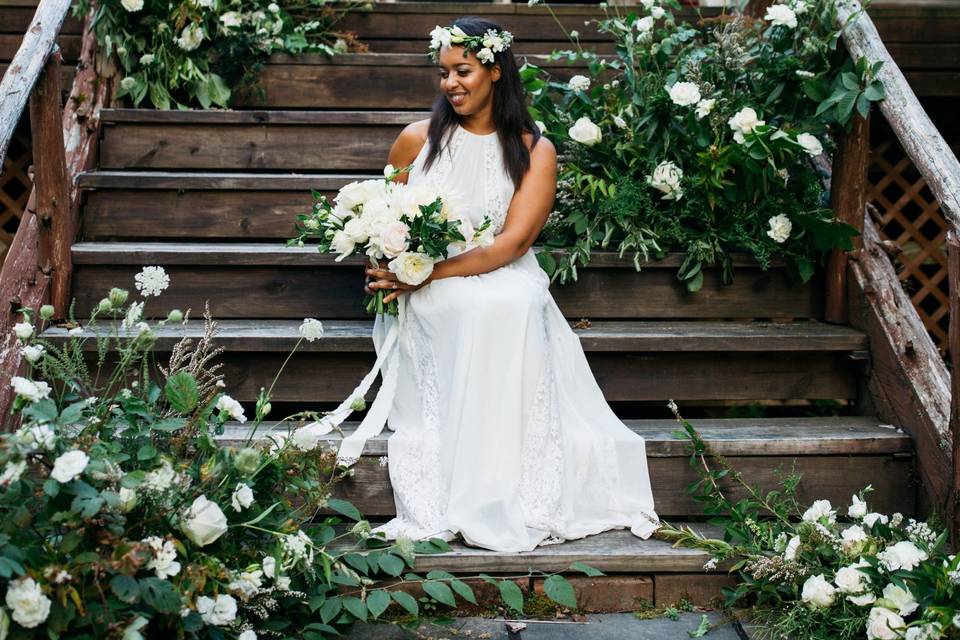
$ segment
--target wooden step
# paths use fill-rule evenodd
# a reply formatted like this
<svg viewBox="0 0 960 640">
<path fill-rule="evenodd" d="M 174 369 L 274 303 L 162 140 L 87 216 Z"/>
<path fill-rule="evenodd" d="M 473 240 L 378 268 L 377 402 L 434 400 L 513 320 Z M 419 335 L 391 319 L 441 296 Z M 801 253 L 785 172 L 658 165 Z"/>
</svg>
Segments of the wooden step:
<svg viewBox="0 0 960 640">
<path fill-rule="evenodd" d="M 168 243 L 86 243 L 73 246 L 74 267 L 73 290 L 81 317 L 87 314 L 112 286 L 133 286 L 133 276 L 145 265 L 163 265 L 173 280 L 163 299 L 165 309 L 150 311 L 158 314 L 171 307 L 201 309 L 209 299 L 215 318 L 277 318 L 300 319 L 307 317 L 358 319 L 367 317 L 362 308 L 363 258 L 355 257 L 336 263 L 332 254 L 321 254 L 311 247 L 289 248 L 282 244 Z M 746 257 L 735 260 L 735 281 L 726 287 L 720 283 L 720 269 L 706 268 L 703 289 L 691 295 L 676 278 L 676 271 L 683 259 L 683 254 L 669 254 L 665 259 L 648 263 L 639 274 L 628 255 L 619 260 L 614 253 L 596 252 L 590 266 L 580 269 L 577 283 L 553 286 L 554 297 L 566 316 L 573 319 L 706 318 L 817 318 L 821 314 L 822 296 L 818 277 L 806 285 L 790 284 L 781 264 L 765 271 Z"/>
<path fill-rule="evenodd" d="M 598 383 L 609 401 L 687 401 L 847 399 L 856 397 L 857 362 L 851 357 L 866 347 L 864 335 L 850 328 L 812 322 L 778 323 L 595 321 L 590 328 L 576 330 Z M 274 400 L 303 404 L 339 401 L 348 395 L 372 365 L 375 358 L 371 336 L 371 321 L 325 321 L 326 335 L 313 343 L 304 342 L 276 386 Z M 261 387 L 268 387 L 298 338 L 298 321 L 254 320 L 222 320 L 217 341 L 227 349 L 222 358 L 228 393 L 244 401 L 253 401 Z M 198 321 L 156 328 L 159 351 L 168 351 L 179 337 L 200 337 L 202 329 Z M 63 339 L 66 330 L 55 328 L 45 334 L 54 339 Z M 95 341 L 85 343 L 94 358 Z M 373 399 L 377 384 L 367 396 Z"/>
<path fill-rule="evenodd" d="M 803 475 L 799 491 L 800 503 L 808 503 L 824 497 L 836 505 L 848 505 L 851 495 L 869 484 L 875 488 L 869 499 L 871 508 L 879 511 L 913 513 L 915 506 L 914 488 L 909 481 L 912 445 L 908 435 L 868 417 L 828 417 L 822 418 L 702 419 L 691 421 L 709 443 L 752 483 L 766 490 L 774 489 L 777 472 L 795 470 Z M 657 511 L 664 518 L 689 517 L 702 515 L 702 506 L 686 495 L 685 488 L 695 480 L 684 441 L 673 434 L 678 428 L 676 420 L 624 420 L 628 427 L 645 438 L 651 479 Z M 385 455 L 389 430 L 368 442 L 363 456 L 355 467 L 355 475 L 340 484 L 340 495 L 350 500 L 366 515 L 393 515 L 394 507 L 387 466 L 381 466 L 380 457 Z M 220 440 L 224 445 L 239 446 L 246 442 L 250 426 L 229 424 Z M 258 428 L 255 438 L 266 438 L 274 428 L 265 424 Z M 324 446 L 337 447 L 339 434 L 332 434 L 323 442 Z M 742 490 L 729 487 L 729 495 L 734 499 L 744 496 Z M 348 434 L 356 425 L 351 422 L 345 430 Z M 279 431 L 288 431 L 285 424 Z"/>
</svg>

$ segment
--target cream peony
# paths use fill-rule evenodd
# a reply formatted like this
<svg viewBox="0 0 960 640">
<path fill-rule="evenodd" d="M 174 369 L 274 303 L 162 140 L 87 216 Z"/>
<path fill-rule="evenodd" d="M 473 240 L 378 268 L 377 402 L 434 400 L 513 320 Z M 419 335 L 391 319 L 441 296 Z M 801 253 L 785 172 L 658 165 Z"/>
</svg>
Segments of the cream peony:
<svg viewBox="0 0 960 640">
<path fill-rule="evenodd" d="M 238 483 L 231 497 L 231 505 L 235 511 L 239 512 L 251 506 L 254 502 L 254 494 L 252 488 L 248 485 L 244 483 Z"/>
<path fill-rule="evenodd" d="M 574 91 L 586 91 L 590 88 L 591 82 L 589 78 L 583 75 L 574 75 L 568 82 L 568 87 Z"/>
<path fill-rule="evenodd" d="M 776 4 L 767 8 L 764 19 L 771 22 L 775 26 L 782 26 L 790 28 L 796 28 L 798 24 L 795 12 L 786 5 Z"/>
<path fill-rule="evenodd" d="M 820 142 L 814 135 L 807 133 L 802 133 L 797 136 L 797 142 L 809 156 L 818 156 L 823 150 L 822 144 Z"/>
<path fill-rule="evenodd" d="M 753 108 L 749 107 L 745 107 L 728 120 L 728 124 L 734 132 L 734 138 L 736 142 L 741 143 L 745 141 L 745 134 L 752 133 L 755 127 L 765 124 L 765 121 L 759 119 L 757 114 Z"/>
<path fill-rule="evenodd" d="M 68 483 L 81 475 L 86 468 L 90 460 L 89 456 L 83 450 L 75 449 L 60 455 L 55 461 L 50 476 L 62 484 Z"/>
<path fill-rule="evenodd" d="M 836 589 L 824 577 L 822 573 L 807 579 L 802 587 L 801 600 L 814 608 L 824 608 L 832 606 L 834 604 Z"/>
<path fill-rule="evenodd" d="M 688 106 L 696 104 L 701 100 L 701 95 L 698 87 L 695 83 L 687 82 L 678 82 L 667 89 L 672 102 L 679 106 Z"/>
<path fill-rule="evenodd" d="M 10 582 L 7 591 L 5 601 L 11 611 L 12 619 L 24 628 L 34 628 L 45 622 L 49 615 L 52 602 L 43 592 L 40 586 L 33 578 L 25 577 Z"/>
<path fill-rule="evenodd" d="M 433 260 L 429 255 L 413 252 L 403 252 L 388 263 L 389 270 L 396 275 L 399 280 L 403 283 L 416 286 L 426 281 L 433 272 L 434 264 Z"/>
<path fill-rule="evenodd" d="M 202 495 L 196 498 L 181 520 L 180 527 L 187 537 L 196 544 L 202 547 L 212 543 L 224 534 L 228 528 L 226 517 L 218 505 Z"/>
<path fill-rule="evenodd" d="M 646 177 L 647 184 L 660 191 L 664 194 L 660 199 L 667 200 L 678 200 L 682 197 L 683 193 L 681 186 L 681 180 L 683 176 L 682 170 L 672 162 L 668 161 L 663 161 L 657 165 L 652 174 Z"/>
<path fill-rule="evenodd" d="M 792 224 L 788 217 L 784 214 L 779 214 L 770 218 L 768 222 L 770 227 L 766 234 L 777 243 L 783 243 L 788 239 L 792 230 Z M 830 522 L 835 522 L 835 513 L 831 517 Z M 807 513 L 811 513 L 814 508 L 813 506 Z M 819 502 L 827 502 L 825 501 L 816 501 Z"/>
<path fill-rule="evenodd" d="M 834 581 L 841 592 L 848 594 L 859 594 L 864 592 L 868 586 L 868 576 L 859 570 L 859 565 L 850 565 L 842 568 L 837 571 Z"/>
<path fill-rule="evenodd" d="M 902 541 L 888 547 L 876 556 L 886 568 L 890 571 L 902 570 L 911 571 L 923 561 L 928 559 L 927 553 L 917 547 L 914 543 L 907 541 Z"/>
<path fill-rule="evenodd" d="M 900 636 L 899 631 L 905 627 L 905 622 L 899 615 L 887 609 L 880 607 L 873 607 L 869 614 L 867 624 L 867 640 L 897 640 Z"/>
<path fill-rule="evenodd" d="M 891 583 L 882 590 L 882 598 L 893 604 L 900 616 L 908 616 L 914 612 L 919 606 L 918 602 L 910 591 Z"/>
<path fill-rule="evenodd" d="M 577 120 L 573 126 L 568 129 L 568 134 L 570 138 L 577 142 L 587 146 L 591 146 L 603 140 L 600 128 L 585 115 Z"/>
</svg>

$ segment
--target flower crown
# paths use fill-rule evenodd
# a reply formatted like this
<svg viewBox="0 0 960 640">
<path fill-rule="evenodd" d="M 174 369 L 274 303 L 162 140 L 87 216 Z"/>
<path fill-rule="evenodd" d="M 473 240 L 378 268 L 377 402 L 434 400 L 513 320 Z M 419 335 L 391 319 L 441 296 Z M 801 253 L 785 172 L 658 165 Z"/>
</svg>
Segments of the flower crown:
<svg viewBox="0 0 960 640">
<path fill-rule="evenodd" d="M 442 46 L 458 45 L 464 47 L 464 58 L 469 50 L 478 50 L 477 57 L 482 63 L 494 63 L 494 54 L 507 50 L 512 43 L 513 35 L 505 30 L 499 32 L 493 29 L 487 30 L 483 35 L 471 36 L 465 33 L 459 26 L 443 27 L 438 25 L 430 34 L 431 38 L 429 55 L 433 61 L 437 62 L 439 55 L 439 51 Z"/>
</svg>

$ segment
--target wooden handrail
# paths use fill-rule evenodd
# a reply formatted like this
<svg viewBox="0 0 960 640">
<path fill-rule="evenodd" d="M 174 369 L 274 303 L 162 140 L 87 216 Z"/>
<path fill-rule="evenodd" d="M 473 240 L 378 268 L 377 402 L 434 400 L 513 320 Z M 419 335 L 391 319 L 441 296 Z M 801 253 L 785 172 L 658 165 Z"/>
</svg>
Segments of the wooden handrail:
<svg viewBox="0 0 960 640">
<path fill-rule="evenodd" d="M 56 41 L 72 0 L 41 0 L 29 27 L 17 52 L 0 82 L 0 168 L 20 117 L 27 105 L 30 96 L 50 56 L 57 46 Z"/>
</svg>

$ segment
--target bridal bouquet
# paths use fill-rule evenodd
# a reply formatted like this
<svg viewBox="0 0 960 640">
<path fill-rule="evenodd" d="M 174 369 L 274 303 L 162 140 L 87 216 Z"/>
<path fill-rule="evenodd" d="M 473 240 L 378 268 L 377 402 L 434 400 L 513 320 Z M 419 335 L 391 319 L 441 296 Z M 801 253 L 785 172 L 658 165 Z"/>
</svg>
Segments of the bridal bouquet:
<svg viewBox="0 0 960 640">
<path fill-rule="evenodd" d="M 288 241 L 288 245 L 303 246 L 305 240 L 318 240 L 319 251 L 337 253 L 337 263 L 350 255 L 361 254 L 368 256 L 372 267 L 381 268 L 379 260 L 389 258 L 388 268 L 402 283 L 418 286 L 430 276 L 436 262 L 447 258 L 452 248 L 463 251 L 479 246 L 487 246 L 493 242 L 493 223 L 487 216 L 476 228 L 457 205 L 457 194 L 430 184 L 407 185 L 394 179 L 410 167 L 397 170 L 390 164 L 384 168 L 384 178 L 353 182 L 341 188 L 331 204 L 324 195 L 312 190 L 314 201 L 310 214 L 298 214 L 296 226 L 297 237 Z M 398 307 L 396 299 L 385 305 L 383 299 L 389 292 L 381 290 L 365 297 L 364 304 L 369 313 L 397 315 Z"/>
</svg>

